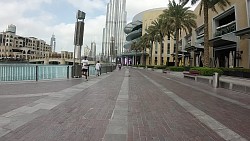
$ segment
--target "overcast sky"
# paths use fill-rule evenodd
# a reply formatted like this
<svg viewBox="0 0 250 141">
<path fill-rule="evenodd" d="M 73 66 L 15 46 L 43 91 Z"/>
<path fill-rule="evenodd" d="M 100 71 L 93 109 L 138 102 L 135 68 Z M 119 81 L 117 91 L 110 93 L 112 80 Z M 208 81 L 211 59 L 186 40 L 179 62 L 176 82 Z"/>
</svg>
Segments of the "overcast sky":
<svg viewBox="0 0 250 141">
<path fill-rule="evenodd" d="M 49 44 L 51 36 L 54 33 L 56 37 L 56 51 L 59 52 L 63 50 L 69 51 L 73 51 L 73 44 L 74 26 L 76 19 L 76 13 L 78 9 L 86 13 L 85 25 L 84 38 L 84 46 L 90 46 L 91 41 L 95 41 L 97 45 L 97 53 L 101 52 L 102 30 L 105 26 L 106 5 L 110 0 L 0 0 L 1 9 L 0 16 L 0 32 L 5 31 L 8 25 L 12 24 L 16 25 L 17 31 L 17 35 L 28 37 L 36 37 L 45 41 Z M 140 12 L 149 9 L 161 7 L 167 7 L 168 0 L 126 0 L 127 21 L 130 22 L 133 17 Z"/>
</svg>

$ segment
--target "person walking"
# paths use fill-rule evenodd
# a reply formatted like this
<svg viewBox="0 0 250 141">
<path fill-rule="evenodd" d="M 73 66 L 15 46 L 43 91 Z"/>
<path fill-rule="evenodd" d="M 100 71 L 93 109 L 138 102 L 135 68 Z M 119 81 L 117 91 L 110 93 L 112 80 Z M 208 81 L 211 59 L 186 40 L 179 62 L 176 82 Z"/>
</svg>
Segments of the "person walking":
<svg viewBox="0 0 250 141">
<path fill-rule="evenodd" d="M 119 62 L 118 67 L 120 71 L 121 69 L 121 64 Z"/>
<path fill-rule="evenodd" d="M 87 60 L 87 56 L 84 56 L 84 59 L 81 61 L 82 65 L 82 75 L 85 76 L 85 77 L 88 82 L 88 71 L 89 61 Z"/>
<path fill-rule="evenodd" d="M 96 74 L 96 76 L 99 76 L 100 75 L 101 65 L 99 61 L 98 60 L 95 66 Z"/>
</svg>

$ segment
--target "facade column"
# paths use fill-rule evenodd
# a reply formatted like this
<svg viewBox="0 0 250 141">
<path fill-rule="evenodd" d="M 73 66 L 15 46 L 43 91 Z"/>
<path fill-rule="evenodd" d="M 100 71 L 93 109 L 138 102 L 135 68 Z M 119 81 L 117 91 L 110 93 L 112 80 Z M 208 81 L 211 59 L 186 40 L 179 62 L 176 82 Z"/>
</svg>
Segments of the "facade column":
<svg viewBox="0 0 250 141">
<path fill-rule="evenodd" d="M 44 61 L 44 65 L 48 65 L 49 63 L 49 58 L 45 58 Z"/>
<path fill-rule="evenodd" d="M 65 65 L 65 59 L 63 58 L 61 58 L 60 63 L 61 65 Z"/>
</svg>

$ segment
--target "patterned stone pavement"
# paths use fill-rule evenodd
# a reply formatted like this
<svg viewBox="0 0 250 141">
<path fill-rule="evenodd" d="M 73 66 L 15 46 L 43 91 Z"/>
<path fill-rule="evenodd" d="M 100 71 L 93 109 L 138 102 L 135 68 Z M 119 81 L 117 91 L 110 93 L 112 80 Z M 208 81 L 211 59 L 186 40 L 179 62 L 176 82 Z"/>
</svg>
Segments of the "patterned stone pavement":
<svg viewBox="0 0 250 141">
<path fill-rule="evenodd" d="M 0 85 L 0 105 L 2 110 L 0 110 L 0 141 L 218 141 L 222 140 L 235 141 L 243 141 L 250 140 L 250 110 L 249 106 L 250 100 L 250 96 L 246 94 L 222 89 L 215 89 L 207 85 L 195 82 L 185 79 L 151 71 L 125 68 L 98 77 L 92 78 L 87 82 L 81 79 L 51 82 L 10 84 Z"/>
</svg>

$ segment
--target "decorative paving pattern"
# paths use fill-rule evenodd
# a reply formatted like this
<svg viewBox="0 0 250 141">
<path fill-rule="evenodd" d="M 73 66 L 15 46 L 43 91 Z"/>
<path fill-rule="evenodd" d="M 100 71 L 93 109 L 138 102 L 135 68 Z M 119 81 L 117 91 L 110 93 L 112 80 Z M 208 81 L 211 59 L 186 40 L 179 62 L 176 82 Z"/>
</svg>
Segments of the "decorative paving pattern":
<svg viewBox="0 0 250 141">
<path fill-rule="evenodd" d="M 111 118 L 107 127 L 107 129 L 104 137 L 104 141 L 127 141 L 128 127 L 128 123 L 127 118 L 128 120 L 128 92 L 129 86 L 128 88 L 129 78 L 129 72 L 127 69 L 125 72 L 125 77 L 121 86 L 121 88 L 118 96 L 117 99 Z"/>
<path fill-rule="evenodd" d="M 36 96 L 40 96 L 49 95 L 45 97 L 37 100 L 28 105 L 23 106 L 8 112 L 4 114 L 0 115 L 0 137 L 10 132 L 40 116 L 46 113 L 53 108 L 64 102 L 69 99 L 73 96 L 79 93 L 85 89 L 95 84 L 101 80 L 102 79 L 98 79 L 95 81 L 88 81 L 88 83 L 84 82 L 69 88 L 67 88 L 58 92 L 45 93 L 37 94 L 16 95 L 7 95 L 9 96 L 2 95 L 0 98 L 7 98 L 5 97 L 12 98 L 29 97 Z M 106 78 L 110 75 L 105 75 L 107 76 L 102 76 L 102 78 Z"/>
</svg>

